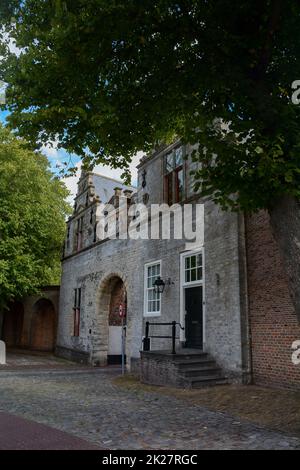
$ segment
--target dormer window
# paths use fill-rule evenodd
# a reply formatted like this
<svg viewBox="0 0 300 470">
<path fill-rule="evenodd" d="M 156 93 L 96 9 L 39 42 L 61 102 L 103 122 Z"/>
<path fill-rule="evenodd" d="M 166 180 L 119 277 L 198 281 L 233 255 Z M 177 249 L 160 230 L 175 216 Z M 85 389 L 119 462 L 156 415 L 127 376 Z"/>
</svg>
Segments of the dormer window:
<svg viewBox="0 0 300 470">
<path fill-rule="evenodd" d="M 170 205 L 181 202 L 184 198 L 185 188 L 184 176 L 183 159 L 183 147 L 181 146 L 175 148 L 170 152 L 165 155 L 164 160 L 164 183 L 165 201 Z"/>
</svg>

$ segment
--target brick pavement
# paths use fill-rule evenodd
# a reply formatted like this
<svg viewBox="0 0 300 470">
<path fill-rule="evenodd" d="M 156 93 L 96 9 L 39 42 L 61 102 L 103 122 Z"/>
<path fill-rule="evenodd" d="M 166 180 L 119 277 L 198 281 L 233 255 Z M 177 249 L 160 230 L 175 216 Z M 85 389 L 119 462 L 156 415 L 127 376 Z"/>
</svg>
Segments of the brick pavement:
<svg viewBox="0 0 300 470">
<path fill-rule="evenodd" d="M 82 439 L 102 448 L 111 449 L 188 449 L 300 449 L 300 440 L 294 437 L 272 431 L 238 419 L 226 414 L 209 411 L 201 406 L 188 403 L 180 399 L 145 390 L 129 390 L 118 386 L 112 380 L 119 372 L 116 368 L 79 370 L 73 369 L 45 371 L 34 370 L 20 372 L 0 373 L 0 412 L 10 413 L 51 427 Z"/>
<path fill-rule="evenodd" d="M 76 437 L 48 426 L 31 421 L 6 413 L 0 412 L 0 450 L 97 450 L 99 447 Z"/>
</svg>

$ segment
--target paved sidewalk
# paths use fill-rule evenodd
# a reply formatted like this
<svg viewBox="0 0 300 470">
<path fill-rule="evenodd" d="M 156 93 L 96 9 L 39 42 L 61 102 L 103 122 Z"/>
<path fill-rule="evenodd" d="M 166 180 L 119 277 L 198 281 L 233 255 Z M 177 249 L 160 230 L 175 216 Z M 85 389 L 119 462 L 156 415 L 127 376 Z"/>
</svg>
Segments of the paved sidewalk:
<svg viewBox="0 0 300 470">
<path fill-rule="evenodd" d="M 17 417 L 10 414 L 1 412 L 0 415 L 0 450 L 99 450 L 99 447 L 74 436 L 50 427 Z"/>
<path fill-rule="evenodd" d="M 298 438 L 270 430 L 233 417 L 225 413 L 210 411 L 203 407 L 178 398 L 146 390 L 129 390 L 119 386 L 114 381 L 114 377 L 120 372 L 116 369 L 102 369 L 79 371 L 73 370 L 66 371 L 58 370 L 49 372 L 40 370 L 24 372 L 16 371 L 10 375 L 0 372 L 0 411 L 34 421 L 67 433 L 89 442 L 100 448 L 111 449 L 155 449 L 168 450 L 183 449 L 190 450 L 213 449 L 240 449 L 244 450 L 267 449 L 300 449 L 300 442 Z M 13 426 L 10 435 L 14 438 Z M 48 447 L 55 445 L 55 439 Z"/>
<path fill-rule="evenodd" d="M 82 369 L 93 368 L 90 366 L 82 365 L 57 357 L 50 353 L 34 352 L 27 350 L 12 350 L 7 352 L 6 363 L 5 365 L 0 365 L 0 378 L 3 372 L 12 371 L 40 370 L 63 369 Z"/>
</svg>

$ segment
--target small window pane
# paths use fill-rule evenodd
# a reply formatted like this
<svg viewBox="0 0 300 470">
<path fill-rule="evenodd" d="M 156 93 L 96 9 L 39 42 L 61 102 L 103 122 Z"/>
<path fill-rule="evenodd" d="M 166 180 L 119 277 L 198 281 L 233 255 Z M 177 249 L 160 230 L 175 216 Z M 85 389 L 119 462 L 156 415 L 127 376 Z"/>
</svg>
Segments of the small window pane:
<svg viewBox="0 0 300 470">
<path fill-rule="evenodd" d="M 198 255 L 193 255 L 186 257 L 185 258 L 185 281 L 186 283 L 198 281 L 201 281 L 203 276 L 202 259 L 202 254 L 196 254 Z"/>
<path fill-rule="evenodd" d="M 175 149 L 175 167 L 181 166 L 183 162 L 183 151 L 182 147 L 178 147 L 180 148 Z"/>
<path fill-rule="evenodd" d="M 158 263 L 147 267 L 146 291 L 145 293 L 146 299 L 147 313 L 160 313 L 160 294 L 155 292 L 153 285 L 155 281 L 160 275 L 160 264 Z"/>
<path fill-rule="evenodd" d="M 173 170 L 174 166 L 174 160 L 173 153 L 170 153 L 166 155 L 166 161 L 165 159 L 166 165 L 166 173 L 170 173 Z"/>
<path fill-rule="evenodd" d="M 184 181 L 183 170 L 181 169 L 176 171 L 176 188 L 177 202 L 179 202 L 183 200 L 184 194 Z"/>
</svg>

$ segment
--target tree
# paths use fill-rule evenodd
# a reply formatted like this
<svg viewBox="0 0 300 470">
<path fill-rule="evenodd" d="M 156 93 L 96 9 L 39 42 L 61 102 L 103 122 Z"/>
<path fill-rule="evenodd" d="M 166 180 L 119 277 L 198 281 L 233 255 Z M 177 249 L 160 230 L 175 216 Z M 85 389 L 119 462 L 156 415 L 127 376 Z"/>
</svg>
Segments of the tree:
<svg viewBox="0 0 300 470">
<path fill-rule="evenodd" d="M 199 143 L 199 150 L 192 156 L 202 164 L 195 177 L 202 194 L 209 194 L 224 208 L 252 212 L 263 208 L 268 210 L 289 278 L 292 298 L 300 319 L 300 218 L 298 201 L 300 194 L 300 107 L 291 102 L 292 82 L 300 78 L 300 3 L 292 0 L 175 0 L 110 0 L 22 0 L 7 1 L 2 15 L 7 30 L 23 51 L 18 58 L 5 50 L 1 69 L 2 78 L 8 83 L 8 105 L 11 112 L 10 124 L 34 144 L 58 140 L 62 147 L 84 156 L 85 163 L 103 163 L 123 167 L 127 176 L 128 163 L 137 150 L 147 151 L 159 142 L 171 140 L 178 135 L 184 142 Z"/>
<path fill-rule="evenodd" d="M 40 286 L 58 283 L 60 275 L 60 258 L 62 245 L 65 233 L 65 219 L 69 211 L 69 207 L 65 200 L 68 192 L 62 182 L 55 178 L 48 168 L 48 163 L 46 157 L 28 150 L 24 142 L 14 136 L 4 127 L 0 125 L 0 312 L 7 306 L 10 301 L 38 291 Z"/>
</svg>

